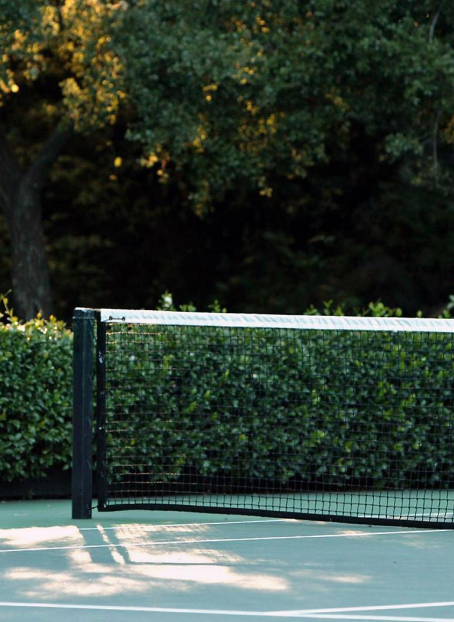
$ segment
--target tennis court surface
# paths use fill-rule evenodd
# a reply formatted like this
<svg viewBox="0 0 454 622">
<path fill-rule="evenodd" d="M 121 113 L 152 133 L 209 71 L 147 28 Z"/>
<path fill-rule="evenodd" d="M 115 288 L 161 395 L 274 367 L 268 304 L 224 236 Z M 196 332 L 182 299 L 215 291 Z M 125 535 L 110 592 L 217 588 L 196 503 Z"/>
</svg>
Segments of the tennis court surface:
<svg viewBox="0 0 454 622">
<path fill-rule="evenodd" d="M 147 511 L 94 512 L 91 520 L 72 520 L 69 500 L 6 502 L 0 503 L 0 621 L 5 622 L 24 620 L 53 622 L 57 620 L 116 621 L 172 620 L 184 622 L 234 620 L 263 620 L 276 618 L 337 620 L 442 621 L 454 619 L 454 530 L 340 524 L 218 514 Z"/>
<path fill-rule="evenodd" d="M 285 618 L 435 622 L 454 619 L 454 320 L 247 315 L 76 309 L 74 317 L 74 387 L 72 501 L 6 502 L 0 505 L 0 621 L 138 620 L 214 621 Z"/>
</svg>

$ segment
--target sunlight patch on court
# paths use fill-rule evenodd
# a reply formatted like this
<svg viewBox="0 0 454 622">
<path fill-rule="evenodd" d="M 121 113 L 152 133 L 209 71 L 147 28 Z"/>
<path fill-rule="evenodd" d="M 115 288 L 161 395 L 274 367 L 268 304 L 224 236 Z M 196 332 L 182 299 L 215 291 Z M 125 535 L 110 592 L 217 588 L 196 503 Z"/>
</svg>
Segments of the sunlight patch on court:
<svg viewBox="0 0 454 622">
<path fill-rule="evenodd" d="M 35 527 L 16 529 L 0 529 L 0 546 L 19 548 L 26 546 L 39 545 L 58 542 L 62 544 L 83 544 L 84 540 L 77 526 L 69 525 L 67 526 Z"/>
</svg>

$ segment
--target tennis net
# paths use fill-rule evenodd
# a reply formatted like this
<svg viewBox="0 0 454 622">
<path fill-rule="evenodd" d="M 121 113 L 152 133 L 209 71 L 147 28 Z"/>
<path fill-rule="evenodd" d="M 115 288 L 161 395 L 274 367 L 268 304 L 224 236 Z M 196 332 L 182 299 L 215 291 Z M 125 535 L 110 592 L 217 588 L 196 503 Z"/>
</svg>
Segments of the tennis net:
<svg viewBox="0 0 454 622">
<path fill-rule="evenodd" d="M 106 310 L 90 315 L 92 323 L 97 320 L 97 440 L 98 506 L 100 510 L 147 508 L 264 515 L 334 521 L 454 527 L 454 410 L 452 385 L 454 376 L 454 320 L 219 314 Z M 75 398 L 75 430 L 82 409 Z M 85 374 L 75 366 L 76 383 L 78 387 Z"/>
</svg>

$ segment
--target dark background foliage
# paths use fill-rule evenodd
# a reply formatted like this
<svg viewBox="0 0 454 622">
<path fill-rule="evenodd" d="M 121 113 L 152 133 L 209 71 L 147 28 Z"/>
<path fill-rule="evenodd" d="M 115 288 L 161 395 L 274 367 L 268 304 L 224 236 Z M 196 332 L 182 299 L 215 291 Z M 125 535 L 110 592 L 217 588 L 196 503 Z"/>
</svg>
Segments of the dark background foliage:
<svg viewBox="0 0 454 622">
<path fill-rule="evenodd" d="M 208 213 L 199 217 L 187 204 L 184 183 L 159 184 L 153 172 L 138 165 L 134 148 L 124 140 L 113 137 L 110 144 L 79 138 L 55 164 L 44 193 L 44 220 L 58 317 L 69 320 L 74 306 L 154 308 L 163 292 L 170 289 L 178 303 L 192 302 L 202 310 L 217 298 L 230 311 L 302 313 L 309 305 L 332 299 L 352 310 L 378 298 L 412 316 L 419 310 L 435 316 L 446 303 L 453 288 L 454 248 L 453 201 L 447 192 L 415 187 L 400 178 L 398 169 L 384 165 L 372 174 L 363 145 L 358 145 L 358 154 L 350 153 L 350 161 L 317 167 L 306 180 L 290 183 L 286 180 L 276 180 L 274 197 L 259 197 L 248 191 L 231 192 Z M 0 217 L 0 292 L 10 289 L 8 233 Z M 114 160 L 121 153 L 124 165 L 115 169 Z"/>
<path fill-rule="evenodd" d="M 0 146 L 7 146 L 23 172 L 30 170 L 54 128 L 64 121 L 75 129 L 42 179 L 41 201 L 32 208 L 41 211 L 53 296 L 51 307 L 59 319 L 69 320 L 75 306 L 155 307 L 163 291 L 172 291 L 177 304 L 192 302 L 203 310 L 216 299 L 230 311 L 298 313 L 332 299 L 351 312 L 379 299 L 411 316 L 421 309 L 425 315 L 438 315 L 453 291 L 454 221 L 452 135 L 454 90 L 453 11 L 442 3 L 389 0 L 373 6 L 368 2 L 256 2 L 204 0 L 196 3 L 143 1 L 116 4 L 107 0 L 89 0 L 74 14 L 77 3 L 24 0 L 17 9 L 2 0 L 0 4 L 0 39 L 6 54 L 0 60 L 0 127 L 5 131 Z M 12 227 L 23 232 L 28 228 L 28 216 L 13 218 L 15 212 L 3 204 L 0 219 L 0 293 L 15 289 Z M 8 168 L 0 161 L 0 186 L 8 188 Z M 40 278 L 31 272 L 24 277 L 32 288 Z M 16 183 L 26 193 L 25 174 Z M 17 43 L 15 32 L 26 33 Z"/>
</svg>

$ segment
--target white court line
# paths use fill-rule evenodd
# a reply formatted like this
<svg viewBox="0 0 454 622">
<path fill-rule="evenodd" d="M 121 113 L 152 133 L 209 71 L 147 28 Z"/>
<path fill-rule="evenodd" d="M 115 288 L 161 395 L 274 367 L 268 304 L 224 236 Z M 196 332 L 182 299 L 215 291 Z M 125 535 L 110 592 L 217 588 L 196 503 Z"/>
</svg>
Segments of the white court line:
<svg viewBox="0 0 454 622">
<path fill-rule="evenodd" d="M 105 527 L 101 525 L 94 527 L 78 527 L 79 531 L 99 530 L 99 527 L 106 531 L 108 530 L 125 529 L 129 527 L 134 527 L 139 526 L 142 531 L 150 531 L 161 528 L 186 527 L 191 527 L 227 525 L 244 525 L 262 523 L 280 523 L 285 522 L 290 523 L 301 524 L 301 521 L 294 519 L 267 519 L 265 520 L 235 521 L 201 522 L 195 523 L 185 523 L 154 525 L 143 525 L 139 522 L 135 523 L 120 523 L 116 526 L 112 527 Z M 317 521 L 320 522 L 323 524 L 323 521 Z"/>
<path fill-rule="evenodd" d="M 0 602 L 0 607 L 33 608 L 88 610 L 95 610 L 116 612 L 137 612 L 183 614 L 241 616 L 250 617 L 309 618 L 375 620 L 381 620 L 401 622 L 452 622 L 453 618 L 433 618 L 380 616 L 336 615 L 336 612 L 368 611 L 410 609 L 453 606 L 454 602 L 419 603 L 412 604 L 368 607 L 359 607 L 328 609 L 310 609 L 295 611 L 244 611 L 170 608 L 148 607 L 89 605 L 67 604 L 40 603 Z"/>
<path fill-rule="evenodd" d="M 454 622 L 454 618 L 431 618 L 400 616 L 364 616 L 345 614 L 307 614 L 309 615 L 293 616 L 284 616 L 287 617 L 299 618 L 318 619 L 326 619 L 331 620 L 335 619 L 348 620 L 369 620 L 389 622 Z"/>
<path fill-rule="evenodd" d="M 0 602 L 0 607 L 15 607 L 61 609 L 94 610 L 117 612 L 137 612 L 158 613 L 181 614 L 214 615 L 241 616 L 279 617 L 285 617 L 281 613 L 277 614 L 264 612 L 257 612 L 218 610 L 184 609 L 178 609 L 172 608 L 120 606 L 118 607 L 113 606 L 91 605 L 63 604 L 37 603 L 24 603 Z"/>
<path fill-rule="evenodd" d="M 243 525 L 267 523 L 286 523 L 301 524 L 301 521 L 297 519 L 269 519 L 265 520 L 233 521 L 206 522 L 188 523 L 141 525 L 139 522 L 135 523 L 121 523 L 112 527 L 105 527 L 101 525 L 97 527 L 78 527 L 79 531 L 95 531 L 101 526 L 104 531 L 108 530 L 125 529 L 139 525 L 142 531 L 150 531 L 162 528 L 163 529 L 177 527 L 191 527 L 229 525 Z M 454 513 L 434 513 L 427 512 L 408 515 L 403 515 L 399 516 L 393 515 L 385 516 L 384 518 L 397 519 L 413 519 L 420 516 L 429 516 L 443 519 L 453 515 Z M 314 519 L 308 522 L 317 523 L 324 525 L 327 521 Z M 364 517 L 367 519 L 382 518 L 384 517 L 381 515 L 372 515 Z"/>
<path fill-rule="evenodd" d="M 294 615 L 298 616 L 302 615 L 325 614 L 338 614 L 354 612 L 379 611 L 428 608 L 437 607 L 445 607 L 454 606 L 454 601 L 446 601 L 442 602 L 411 603 L 395 605 L 360 606 L 352 607 L 313 609 L 296 610 L 290 611 L 274 612 L 277 613 L 282 613 L 288 615 Z"/>
<path fill-rule="evenodd" d="M 167 541 L 156 541 L 143 543 L 129 542 L 114 544 L 78 545 L 66 546 L 44 547 L 9 549 L 0 550 L 0 554 L 5 553 L 14 553 L 40 551 L 67 550 L 82 550 L 100 548 L 132 548 L 171 545 L 181 546 L 188 544 L 205 544 L 235 542 L 271 541 L 286 540 L 317 539 L 346 538 L 358 538 L 387 535 L 430 534 L 445 532 L 453 532 L 449 529 L 425 530 L 418 529 L 414 530 L 407 529 L 400 531 L 374 532 L 350 532 L 338 534 L 329 534 L 282 536 L 258 537 L 234 538 L 200 539 L 173 540 Z"/>
</svg>

